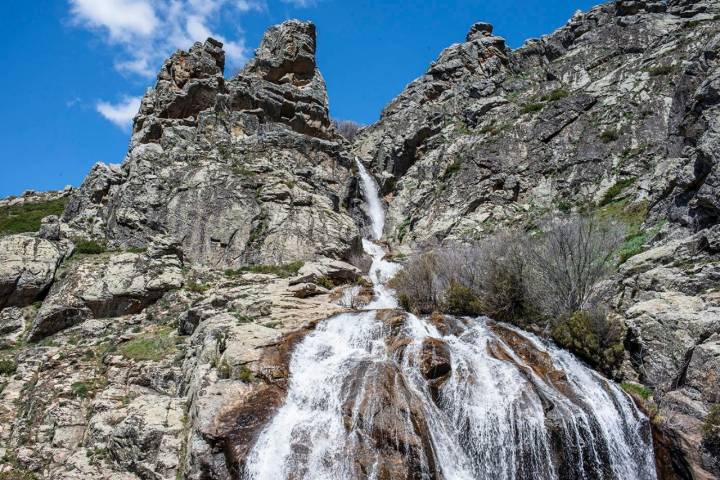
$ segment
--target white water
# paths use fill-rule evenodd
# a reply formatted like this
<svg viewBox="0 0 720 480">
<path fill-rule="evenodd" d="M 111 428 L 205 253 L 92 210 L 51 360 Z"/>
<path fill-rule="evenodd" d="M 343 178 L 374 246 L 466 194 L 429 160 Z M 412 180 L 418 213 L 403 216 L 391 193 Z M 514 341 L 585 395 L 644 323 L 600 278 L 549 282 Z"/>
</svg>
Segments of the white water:
<svg viewBox="0 0 720 480">
<path fill-rule="evenodd" d="M 376 309 L 398 307 L 392 290 L 385 285 L 400 266 L 384 259 L 386 249 L 371 240 L 363 240 L 364 250 L 374 259 L 369 274 L 374 286 L 375 298 L 364 311 L 337 315 L 322 323 L 297 346 L 291 361 L 287 400 L 260 434 L 246 462 L 243 478 L 260 480 L 297 479 L 327 480 L 379 478 L 387 465 L 388 447 L 372 443 L 375 425 L 391 410 L 395 424 L 403 427 L 393 433 L 393 444 L 407 456 L 412 452 L 416 466 L 413 478 L 457 480 L 473 479 L 512 480 L 516 479 L 601 478 L 652 480 L 656 478 L 647 422 L 621 390 L 577 361 L 573 356 L 517 329 L 511 329 L 535 350 L 549 357 L 553 365 L 564 373 L 572 393 L 561 392 L 546 378 L 541 378 L 493 330 L 486 318 L 458 321 L 452 332 L 443 336 L 429 320 L 409 315 L 399 336 L 408 340 L 403 354 L 399 356 L 388 346 L 389 327 L 376 318 Z M 417 365 L 421 348 L 428 338 L 442 339 L 450 351 L 452 373 L 434 400 L 427 382 Z M 382 236 L 384 213 L 374 180 L 358 160 L 375 241 Z M 419 451 L 401 443 L 418 429 L 411 416 L 413 405 L 418 405 L 432 447 Z M 392 402 L 402 405 L 393 411 L 382 397 L 383 375 L 393 371 L 396 392 Z M 501 360 L 489 353 L 489 345 L 500 345 L 513 361 Z"/>
</svg>

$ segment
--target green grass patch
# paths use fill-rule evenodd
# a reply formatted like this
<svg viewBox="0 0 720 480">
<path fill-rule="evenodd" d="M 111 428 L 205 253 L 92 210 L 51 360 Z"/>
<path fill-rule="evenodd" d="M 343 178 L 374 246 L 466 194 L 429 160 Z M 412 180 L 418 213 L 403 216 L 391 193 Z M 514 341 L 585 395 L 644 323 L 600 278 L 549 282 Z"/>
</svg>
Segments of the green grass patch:
<svg viewBox="0 0 720 480">
<path fill-rule="evenodd" d="M 619 138 L 619 133 L 616 129 L 612 128 L 611 129 L 607 129 L 602 132 L 599 137 L 604 143 L 609 143 L 615 141 Z"/>
<path fill-rule="evenodd" d="M 545 95 L 541 97 L 541 100 L 546 101 L 556 101 L 568 97 L 570 93 L 566 89 L 558 88 Z"/>
<path fill-rule="evenodd" d="M 651 398 L 653 394 L 653 390 L 645 386 L 640 384 L 624 382 L 620 385 L 625 391 L 631 394 L 635 394 L 644 400 L 647 400 Z"/>
<path fill-rule="evenodd" d="M 164 331 L 160 331 L 139 336 L 119 346 L 118 351 L 126 358 L 137 361 L 159 361 L 165 358 L 174 352 L 176 348 L 175 343 L 169 335 L 169 330 Z"/>
<path fill-rule="evenodd" d="M 632 203 L 627 199 L 624 199 L 608 203 L 597 210 L 596 213 L 601 219 L 609 221 L 618 221 L 624 224 L 628 230 L 628 235 L 637 233 L 644 222 L 648 211 L 648 201 L 643 201 Z"/>
<path fill-rule="evenodd" d="M 600 201 L 599 205 L 602 206 L 608 205 L 610 203 L 625 189 L 636 182 L 637 178 L 635 177 L 631 177 L 626 179 L 620 180 L 618 181 L 609 188 Z"/>
<path fill-rule="evenodd" d="M 303 260 L 291 263 L 275 265 L 250 265 L 241 267 L 237 269 L 229 269 L 224 272 L 225 276 L 229 278 L 234 278 L 246 273 L 272 274 L 283 278 L 287 278 L 296 275 L 304 264 Z"/>
<path fill-rule="evenodd" d="M 237 324 L 246 324 L 251 323 L 253 322 L 253 318 L 245 314 L 243 314 L 239 312 L 233 312 L 232 315 L 238 320 Z"/>
<path fill-rule="evenodd" d="M 76 239 L 72 241 L 74 242 L 75 248 L 74 253 L 79 254 L 88 254 L 93 255 L 105 253 L 107 251 L 107 247 L 103 244 L 97 242 L 93 240 L 81 239 Z"/>
<path fill-rule="evenodd" d="M 652 67 L 647 70 L 651 77 L 668 75 L 673 73 L 677 71 L 677 67 L 674 65 L 661 65 L 659 66 Z"/>
<path fill-rule="evenodd" d="M 4 375 L 8 376 L 13 374 L 16 372 L 17 366 L 14 360 L 6 358 L 2 358 L 4 359 L 0 359 L 0 375 Z"/>
<path fill-rule="evenodd" d="M 247 366 L 243 365 L 239 368 L 238 379 L 244 382 L 249 383 L 253 382 L 255 379 L 255 377 L 252 371 Z"/>
<path fill-rule="evenodd" d="M 527 103 L 522 106 L 521 109 L 521 113 L 525 114 L 530 113 L 537 112 L 543 109 L 545 104 L 541 103 L 531 102 L 532 103 Z"/>
<path fill-rule="evenodd" d="M 620 264 L 625 263 L 628 259 L 645 251 L 645 246 L 661 229 L 666 222 L 662 222 L 649 229 L 643 230 L 638 230 L 630 234 L 626 237 L 625 241 L 618 251 L 618 260 Z"/>
<path fill-rule="evenodd" d="M 57 199 L 45 202 L 38 202 L 0 208 L 0 236 L 38 231 L 40 227 L 42 218 L 51 215 L 61 216 L 70 198 L 66 197 Z"/>
<path fill-rule="evenodd" d="M 81 398 L 86 398 L 89 396 L 92 389 L 90 382 L 76 382 L 69 386 L 72 391 L 74 396 Z"/>
<path fill-rule="evenodd" d="M 188 291 L 196 293 L 204 293 L 208 291 L 211 287 L 211 285 L 204 283 L 199 282 L 193 279 L 191 279 L 185 282 L 185 287 Z"/>
</svg>

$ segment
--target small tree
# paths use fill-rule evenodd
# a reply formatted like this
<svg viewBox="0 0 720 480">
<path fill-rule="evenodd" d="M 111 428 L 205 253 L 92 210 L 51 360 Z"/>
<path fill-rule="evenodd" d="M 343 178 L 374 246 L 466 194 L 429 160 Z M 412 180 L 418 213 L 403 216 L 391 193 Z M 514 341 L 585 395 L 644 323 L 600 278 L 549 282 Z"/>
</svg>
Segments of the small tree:
<svg viewBox="0 0 720 480">
<path fill-rule="evenodd" d="M 614 267 L 614 256 L 624 237 L 622 228 L 594 217 L 571 216 L 554 218 L 543 225 L 541 235 L 533 247 L 528 250 L 533 278 L 529 280 L 534 300 L 545 314 L 559 316 L 590 308 L 593 300 L 596 296 L 600 282 L 609 275 Z"/>
<path fill-rule="evenodd" d="M 356 122 L 349 120 L 333 120 L 332 122 L 334 127 L 338 134 L 339 134 L 349 141 L 353 141 L 356 137 L 358 133 L 363 127 L 362 125 Z"/>
</svg>

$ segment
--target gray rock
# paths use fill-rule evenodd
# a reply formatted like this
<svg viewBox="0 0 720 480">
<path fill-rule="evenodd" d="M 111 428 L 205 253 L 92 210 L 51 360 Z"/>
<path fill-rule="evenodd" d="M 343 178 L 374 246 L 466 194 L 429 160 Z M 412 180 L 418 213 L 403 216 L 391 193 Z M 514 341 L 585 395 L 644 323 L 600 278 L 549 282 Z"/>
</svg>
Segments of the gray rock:
<svg viewBox="0 0 720 480">
<path fill-rule="evenodd" d="M 231 80 L 223 80 L 224 57 L 221 44 L 211 39 L 194 45 L 188 52 L 177 52 L 166 62 L 158 75 L 155 87 L 147 92 L 135 122 L 132 143 L 122 167 L 95 166 L 71 202 L 64 216 L 68 234 L 105 238 L 114 246 L 144 247 L 159 233 L 176 238 L 189 261 L 225 269 L 251 264 L 273 264 L 312 259 L 319 255 L 345 257 L 359 233 L 347 207 L 351 195 L 353 159 L 345 152 L 345 143 L 330 126 L 325 84 L 315 64 L 315 26 L 307 22 L 289 21 L 268 30 L 253 60 Z"/>
<path fill-rule="evenodd" d="M 28 305 L 40 299 L 46 294 L 52 283 L 56 269 L 64 257 L 64 250 L 59 245 L 48 240 L 27 235 L 13 235 L 0 238 L 0 309 L 9 306 L 23 306 Z"/>
<path fill-rule="evenodd" d="M 62 277 L 53 287 L 37 314 L 28 337 L 30 341 L 35 341 L 90 318 L 105 318 L 138 313 L 161 297 L 168 290 L 180 288 L 183 282 L 179 257 L 169 255 L 156 257 L 134 253 L 120 253 L 86 257 L 73 262 L 67 268 Z"/>
<path fill-rule="evenodd" d="M 297 276 L 289 281 L 290 286 L 309 283 L 316 283 L 322 279 L 328 280 L 338 285 L 354 282 L 361 276 L 361 272 L 357 267 L 342 261 L 325 258 L 321 258 L 316 261 L 305 263 L 300 269 Z"/>
</svg>

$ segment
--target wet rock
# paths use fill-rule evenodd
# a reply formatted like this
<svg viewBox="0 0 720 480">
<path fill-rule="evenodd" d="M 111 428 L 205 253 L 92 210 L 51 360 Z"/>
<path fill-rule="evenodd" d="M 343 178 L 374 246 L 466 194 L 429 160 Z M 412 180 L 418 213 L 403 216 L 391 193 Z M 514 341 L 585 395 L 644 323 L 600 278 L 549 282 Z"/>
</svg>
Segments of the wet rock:
<svg viewBox="0 0 720 480">
<path fill-rule="evenodd" d="M 357 368 L 345 390 L 347 399 L 343 406 L 343 414 L 346 427 L 352 436 L 356 438 L 354 458 L 358 476 L 373 470 L 378 471 L 378 478 L 386 479 L 401 478 L 422 478 L 423 472 L 429 472 L 433 476 L 439 475 L 434 459 L 428 428 L 423 415 L 422 406 L 412 394 L 394 365 L 389 363 L 361 363 Z"/>
<path fill-rule="evenodd" d="M 418 354 L 418 359 L 420 370 L 424 378 L 427 379 L 432 397 L 437 403 L 440 390 L 451 374 L 452 370 L 452 365 L 449 348 L 442 340 L 432 338 L 428 338 L 423 341 Z"/>
<path fill-rule="evenodd" d="M 428 338 L 423 341 L 420 351 L 419 356 L 420 369 L 424 377 L 429 380 L 435 380 L 447 376 L 451 371 L 451 363 L 449 347 L 441 340 L 433 338 Z"/>
<path fill-rule="evenodd" d="M 47 240 L 27 235 L 12 235 L 0 238 L 0 309 L 9 306 L 23 306 L 28 305 L 42 298 L 46 293 L 52 283 L 56 269 L 64 257 L 64 249 L 57 244 Z"/>
</svg>

